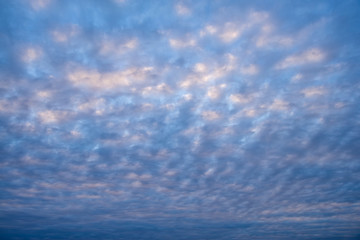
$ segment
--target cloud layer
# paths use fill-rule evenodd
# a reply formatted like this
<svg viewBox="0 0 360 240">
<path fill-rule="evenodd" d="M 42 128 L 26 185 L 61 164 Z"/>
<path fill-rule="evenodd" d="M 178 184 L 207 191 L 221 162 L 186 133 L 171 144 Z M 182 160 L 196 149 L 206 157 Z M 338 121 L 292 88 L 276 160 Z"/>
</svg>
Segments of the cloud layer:
<svg viewBox="0 0 360 240">
<path fill-rule="evenodd" d="M 336 2 L 332 1 L 278 1 L 272 3 L 265 1 L 147 1 L 117 0 L 99 1 L 15 0 L 0 2 L 0 169 L 1 183 L 0 210 L 0 235 L 2 239 L 265 239 L 356 239 L 360 233 L 360 122 L 359 41 L 360 7 L 357 1 Z"/>
</svg>

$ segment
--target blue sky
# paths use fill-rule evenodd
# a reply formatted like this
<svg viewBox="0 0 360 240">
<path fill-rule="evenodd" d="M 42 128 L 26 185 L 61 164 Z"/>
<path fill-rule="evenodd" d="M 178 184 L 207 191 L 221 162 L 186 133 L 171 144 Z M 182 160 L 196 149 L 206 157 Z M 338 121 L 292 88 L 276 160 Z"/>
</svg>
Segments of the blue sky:
<svg viewBox="0 0 360 240">
<path fill-rule="evenodd" d="M 63 0 L 1 0 L 0 5 L 0 233 L 1 239 L 276 239 L 357 239 L 360 235 L 360 65 L 360 3 L 356 1 L 243 1 L 215 0 L 211 1 Z"/>
</svg>

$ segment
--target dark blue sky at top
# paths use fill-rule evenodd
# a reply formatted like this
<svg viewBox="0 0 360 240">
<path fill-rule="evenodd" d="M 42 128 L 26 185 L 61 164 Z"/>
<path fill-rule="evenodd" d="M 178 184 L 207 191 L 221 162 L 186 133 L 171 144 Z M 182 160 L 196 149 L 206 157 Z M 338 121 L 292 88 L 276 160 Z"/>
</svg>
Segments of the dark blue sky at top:
<svg viewBox="0 0 360 240">
<path fill-rule="evenodd" d="M 66 0 L 0 0 L 0 239 L 296 239 L 357 239 L 360 235 L 360 30 L 360 1 L 214 1 Z"/>
</svg>

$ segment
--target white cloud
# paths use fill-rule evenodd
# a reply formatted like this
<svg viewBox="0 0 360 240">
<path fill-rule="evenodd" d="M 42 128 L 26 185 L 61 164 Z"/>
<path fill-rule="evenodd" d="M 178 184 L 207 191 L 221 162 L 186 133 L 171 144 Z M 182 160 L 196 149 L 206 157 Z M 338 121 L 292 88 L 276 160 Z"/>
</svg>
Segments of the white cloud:
<svg viewBox="0 0 360 240">
<path fill-rule="evenodd" d="M 81 137 L 82 136 L 81 132 L 75 130 L 71 130 L 73 131 L 70 131 L 70 133 L 72 136 L 78 138 L 76 137 Z"/>
<path fill-rule="evenodd" d="M 225 57 L 227 61 L 224 65 L 217 66 L 211 67 L 208 66 L 203 63 L 198 63 L 194 65 L 193 70 L 194 68 L 194 73 L 188 75 L 184 81 L 180 82 L 180 87 L 187 88 L 193 85 L 194 84 L 205 84 L 211 81 L 213 81 L 222 77 L 226 75 L 232 71 L 236 68 L 236 58 L 234 55 L 230 54 L 226 54 Z"/>
<path fill-rule="evenodd" d="M 78 188 L 104 188 L 108 186 L 108 184 L 102 183 L 84 183 Z"/>
<path fill-rule="evenodd" d="M 261 32 L 264 34 L 268 34 L 272 32 L 273 32 L 274 28 L 274 26 L 272 24 L 268 23 L 264 24 L 261 28 Z"/>
<path fill-rule="evenodd" d="M 171 38 L 169 39 L 170 45 L 171 47 L 176 48 L 180 48 L 193 47 L 197 44 L 195 39 L 193 38 L 183 39 L 179 39 Z"/>
<path fill-rule="evenodd" d="M 71 38 L 79 34 L 80 28 L 79 30 L 79 26 L 75 25 L 72 25 L 64 29 L 57 29 L 52 31 L 51 34 L 52 37 L 55 42 L 62 43 L 68 42 Z"/>
<path fill-rule="evenodd" d="M 213 25 L 207 25 L 204 29 L 200 31 L 200 36 L 202 37 L 206 35 L 212 35 L 216 34 L 218 30 L 217 27 L 216 27 Z"/>
<path fill-rule="evenodd" d="M 276 98 L 273 102 L 269 107 L 270 110 L 280 111 L 284 111 L 288 109 L 289 105 L 290 104 L 280 99 Z"/>
<path fill-rule="evenodd" d="M 326 92 L 324 88 L 325 87 L 319 86 L 321 87 L 310 87 L 303 90 L 300 92 L 302 93 L 306 96 L 304 97 L 308 97 L 319 96 L 324 95 Z"/>
<path fill-rule="evenodd" d="M 178 3 L 175 8 L 176 9 L 176 13 L 181 16 L 190 15 L 191 13 L 190 9 L 182 3 Z"/>
<path fill-rule="evenodd" d="M 135 173 L 130 173 L 125 177 L 128 179 L 137 179 L 140 177 Z"/>
<path fill-rule="evenodd" d="M 188 93 L 186 94 L 184 94 L 183 97 L 186 101 L 188 101 L 192 99 L 193 98 L 192 94 Z"/>
<path fill-rule="evenodd" d="M 214 100 L 218 98 L 221 92 L 221 91 L 222 90 L 217 87 L 210 87 L 207 92 L 207 96 L 211 99 Z"/>
<path fill-rule="evenodd" d="M 206 65 L 203 63 L 197 63 L 194 67 L 194 71 L 200 73 L 204 73 L 207 69 Z"/>
<path fill-rule="evenodd" d="M 34 61 L 38 59 L 42 56 L 43 50 L 38 47 L 27 47 L 29 48 L 25 48 L 22 54 L 21 58 L 24 62 L 29 63 Z"/>
<path fill-rule="evenodd" d="M 291 78 L 291 82 L 297 82 L 303 78 L 303 75 L 299 73 L 295 75 Z"/>
<path fill-rule="evenodd" d="M 177 174 L 178 173 L 174 170 L 169 170 L 165 172 L 165 176 L 173 176 Z"/>
<path fill-rule="evenodd" d="M 139 44 L 139 40 L 136 38 L 129 39 L 125 41 L 121 41 L 115 38 L 113 38 L 106 36 L 101 42 L 100 48 L 99 51 L 101 55 L 104 55 L 112 57 L 117 57 L 121 56 L 126 53 L 137 48 Z"/>
<path fill-rule="evenodd" d="M 77 110 L 80 111 L 86 112 L 88 111 L 92 111 L 97 115 L 103 115 L 104 111 L 105 113 L 109 107 L 107 106 L 106 101 L 104 98 L 99 98 L 97 99 L 93 99 L 81 104 L 77 106 Z"/>
<path fill-rule="evenodd" d="M 261 27 L 259 35 L 255 38 L 256 40 L 255 45 L 260 48 L 278 46 L 283 47 L 287 47 L 291 46 L 294 42 L 294 38 L 292 37 L 280 34 L 276 34 L 275 30 L 276 28 L 275 26 L 270 23 L 266 23 Z"/>
<path fill-rule="evenodd" d="M 339 102 L 335 103 L 334 107 L 337 108 L 343 108 L 345 105 L 346 104 L 342 102 Z"/>
<path fill-rule="evenodd" d="M 145 112 L 148 111 L 153 111 L 154 109 L 154 105 L 150 103 L 144 103 L 142 104 L 141 105 L 141 110 Z"/>
<path fill-rule="evenodd" d="M 100 73 L 94 69 L 90 69 L 78 68 L 72 71 L 68 74 L 68 78 L 75 86 L 84 87 L 88 87 L 96 89 L 105 90 L 111 90 L 115 89 L 119 87 L 125 87 L 129 86 L 134 83 L 138 83 L 146 79 L 147 76 L 153 71 L 152 67 L 133 67 L 120 71 L 104 73 Z"/>
<path fill-rule="evenodd" d="M 203 37 L 207 35 L 214 35 L 222 41 L 223 43 L 228 44 L 233 42 L 242 36 L 245 31 L 252 29 L 257 26 L 262 26 L 262 35 L 268 35 L 272 30 L 272 26 L 269 22 L 269 14 L 266 12 L 254 11 L 250 11 L 250 12 L 243 21 L 229 21 L 223 24 L 213 25 L 206 25 L 199 33 L 200 37 Z M 266 39 L 258 39 L 259 45 L 264 44 Z"/>
<path fill-rule="evenodd" d="M 138 177 L 143 180 L 148 180 L 152 178 L 152 175 L 148 174 L 143 174 Z"/>
<path fill-rule="evenodd" d="M 287 57 L 282 61 L 276 65 L 276 69 L 283 69 L 295 66 L 312 63 L 321 62 L 325 57 L 325 53 L 321 50 L 317 48 L 312 48 L 298 55 L 292 55 L 288 57 Z"/>
<path fill-rule="evenodd" d="M 41 112 L 38 114 L 42 122 L 47 123 L 57 122 L 58 119 L 55 113 L 51 111 L 44 111 L 46 112 Z"/>
<path fill-rule="evenodd" d="M 66 33 L 56 30 L 54 30 L 51 34 L 53 38 L 54 41 L 57 42 L 66 42 L 68 41 L 68 37 Z"/>
<path fill-rule="evenodd" d="M 205 111 L 201 113 L 202 117 L 202 118 L 208 121 L 213 121 L 217 120 L 221 117 L 220 114 L 214 111 Z"/>
<path fill-rule="evenodd" d="M 98 199 L 101 197 L 97 195 L 82 194 L 78 194 L 77 196 L 76 194 L 76 198 L 81 199 Z"/>
<path fill-rule="evenodd" d="M 52 92 L 50 91 L 38 91 L 36 94 L 36 96 L 43 99 L 50 98 L 52 96 Z"/>
<path fill-rule="evenodd" d="M 294 42 L 294 39 L 291 37 L 287 36 L 275 35 L 271 35 L 268 33 L 264 33 L 257 37 L 255 45 L 258 47 L 263 47 L 276 46 L 287 47 L 291 46 Z"/>
<path fill-rule="evenodd" d="M 51 2 L 51 0 L 30 0 L 30 3 L 33 9 L 38 11 L 39 10 L 45 9 Z"/>
<path fill-rule="evenodd" d="M 301 43 L 307 40 L 313 36 L 315 32 L 325 28 L 325 24 L 329 23 L 329 19 L 321 18 L 320 20 L 311 24 L 302 29 L 297 33 L 291 35 L 275 34 L 276 26 L 270 31 L 263 29 L 259 35 L 256 40 L 256 46 L 259 47 L 274 47 L 272 46 L 289 47 L 295 44 Z M 271 21 L 268 18 L 267 21 Z"/>
<path fill-rule="evenodd" d="M 14 110 L 13 106 L 12 106 L 13 104 L 6 100 L 2 99 L 0 101 L 0 112 L 9 112 L 10 110 Z"/>
<path fill-rule="evenodd" d="M 219 37 L 224 43 L 228 43 L 232 42 L 237 39 L 240 35 L 242 31 L 242 30 L 240 26 L 236 24 L 231 22 L 227 22 L 224 26 L 222 33 L 220 33 Z"/>
<path fill-rule="evenodd" d="M 231 94 L 229 98 L 232 103 L 239 104 L 244 104 L 248 103 L 251 99 L 250 97 L 242 95 L 243 94 Z"/>
<path fill-rule="evenodd" d="M 131 186 L 137 188 L 142 186 L 142 183 L 140 181 L 136 181 L 132 183 Z"/>
<path fill-rule="evenodd" d="M 147 96 L 151 96 L 156 97 L 160 95 L 158 94 L 164 94 L 173 92 L 172 91 L 172 89 L 165 83 L 159 83 L 158 85 L 154 86 L 149 86 L 142 89 L 142 95 Z"/>
<path fill-rule="evenodd" d="M 122 4 L 126 2 L 128 0 L 112 0 L 119 4 Z"/>
<path fill-rule="evenodd" d="M 38 112 L 38 117 L 42 123 L 48 124 L 49 123 L 56 123 L 65 119 L 70 115 L 65 111 L 47 110 L 46 111 Z"/>
<path fill-rule="evenodd" d="M 242 66 L 240 70 L 242 74 L 247 75 L 256 75 L 259 71 L 259 70 L 258 66 L 254 65 L 255 64 L 252 64 L 248 65 L 243 67 Z"/>
<path fill-rule="evenodd" d="M 248 14 L 248 19 L 249 23 L 254 24 L 261 23 L 265 23 L 265 21 L 268 21 L 269 17 L 270 17 L 268 12 L 263 11 L 250 11 L 249 16 Z"/>
<path fill-rule="evenodd" d="M 257 112 L 255 109 L 251 108 L 249 109 L 244 109 L 243 112 L 246 117 L 252 117 L 256 116 Z"/>
<path fill-rule="evenodd" d="M 34 158 L 28 155 L 27 155 L 23 157 L 22 160 L 22 161 L 28 165 L 39 165 L 44 164 L 42 163 L 44 162 L 39 159 Z"/>
<path fill-rule="evenodd" d="M 214 168 L 210 168 L 203 174 L 206 176 L 210 176 L 214 174 L 215 170 Z"/>
</svg>

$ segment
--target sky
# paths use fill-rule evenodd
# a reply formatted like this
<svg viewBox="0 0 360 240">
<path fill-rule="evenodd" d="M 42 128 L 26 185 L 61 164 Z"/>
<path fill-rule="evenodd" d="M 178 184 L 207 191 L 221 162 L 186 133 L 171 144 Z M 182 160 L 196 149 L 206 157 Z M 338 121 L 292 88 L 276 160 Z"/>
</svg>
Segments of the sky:
<svg viewBox="0 0 360 240">
<path fill-rule="evenodd" d="M 160 240 L 296 239 L 360 239 L 360 2 L 355 0 L 300 1 L 220 0 L 0 0 L 0 239 L 115 239 Z"/>
</svg>

